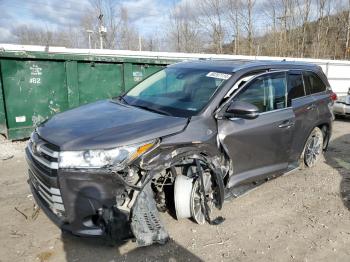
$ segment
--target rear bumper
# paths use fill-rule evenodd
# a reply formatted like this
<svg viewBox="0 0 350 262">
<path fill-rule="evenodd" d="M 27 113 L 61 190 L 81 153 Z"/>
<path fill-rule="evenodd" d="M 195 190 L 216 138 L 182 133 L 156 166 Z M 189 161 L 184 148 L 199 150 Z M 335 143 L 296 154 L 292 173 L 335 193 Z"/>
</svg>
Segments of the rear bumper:
<svg viewBox="0 0 350 262">
<path fill-rule="evenodd" d="M 348 104 L 336 102 L 337 103 L 334 103 L 333 107 L 333 111 L 335 115 L 350 115 L 350 104 Z"/>
</svg>

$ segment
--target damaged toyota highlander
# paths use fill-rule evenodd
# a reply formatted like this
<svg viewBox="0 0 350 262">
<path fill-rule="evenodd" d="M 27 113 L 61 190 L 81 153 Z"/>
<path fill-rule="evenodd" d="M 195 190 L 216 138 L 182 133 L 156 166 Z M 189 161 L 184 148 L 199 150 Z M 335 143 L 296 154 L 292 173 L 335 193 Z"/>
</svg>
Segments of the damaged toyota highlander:
<svg viewBox="0 0 350 262">
<path fill-rule="evenodd" d="M 225 220 L 221 217 L 213 218 L 213 208 L 221 209 L 225 201 L 237 197 L 263 182 L 301 167 L 313 167 L 326 149 L 331 133 L 333 117 L 332 108 L 334 94 L 321 68 L 310 64 L 287 62 L 212 61 L 190 61 L 171 65 L 152 75 L 121 96 L 109 100 L 92 103 L 56 115 L 36 128 L 27 144 L 26 153 L 29 170 L 29 183 L 36 202 L 51 220 L 64 231 L 80 236 L 100 236 L 113 242 L 134 238 L 140 246 L 166 242 L 169 237 L 158 212 L 169 212 L 178 219 L 189 218 L 200 224 L 218 224 Z"/>
</svg>

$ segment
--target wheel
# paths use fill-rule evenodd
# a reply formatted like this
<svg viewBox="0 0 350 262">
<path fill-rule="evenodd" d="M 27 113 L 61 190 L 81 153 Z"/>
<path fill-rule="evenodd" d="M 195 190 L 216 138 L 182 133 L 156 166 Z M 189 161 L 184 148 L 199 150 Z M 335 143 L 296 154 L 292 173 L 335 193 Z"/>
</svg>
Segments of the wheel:
<svg viewBox="0 0 350 262">
<path fill-rule="evenodd" d="M 214 195 L 213 184 L 210 172 L 203 172 L 203 180 L 204 184 L 205 198 L 203 195 L 201 188 L 202 187 L 200 178 L 195 176 L 197 170 L 195 166 L 191 166 L 186 170 L 187 176 L 183 175 L 178 175 L 175 180 L 174 197 L 176 215 L 177 219 L 186 218 L 192 218 L 195 222 L 199 224 L 204 224 L 206 221 L 205 212 L 207 207 L 209 216 L 214 206 Z"/>
<path fill-rule="evenodd" d="M 199 224 L 203 224 L 206 222 L 205 213 L 205 200 L 203 195 L 201 192 L 201 183 L 199 177 L 194 183 L 192 190 L 191 197 L 191 206 L 190 204 L 191 211 L 191 215 L 194 221 Z M 206 172 L 203 175 L 204 184 L 205 196 L 207 202 L 208 210 L 209 216 L 214 206 L 213 202 L 213 198 L 214 196 L 212 187 L 211 174 Z"/>
<path fill-rule="evenodd" d="M 324 142 L 324 137 L 322 132 L 320 128 L 316 127 L 315 127 L 308 138 L 304 148 L 302 160 L 306 167 L 314 167 L 321 157 L 323 152 Z"/>
</svg>

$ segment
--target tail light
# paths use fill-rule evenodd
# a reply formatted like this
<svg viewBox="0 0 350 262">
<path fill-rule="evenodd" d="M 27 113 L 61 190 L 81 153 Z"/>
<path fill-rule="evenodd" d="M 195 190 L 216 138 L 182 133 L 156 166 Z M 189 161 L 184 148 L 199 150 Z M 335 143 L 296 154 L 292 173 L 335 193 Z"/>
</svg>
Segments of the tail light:
<svg viewBox="0 0 350 262">
<path fill-rule="evenodd" d="M 330 97 L 332 101 L 336 101 L 337 99 L 337 94 L 332 91 L 330 95 Z"/>
</svg>

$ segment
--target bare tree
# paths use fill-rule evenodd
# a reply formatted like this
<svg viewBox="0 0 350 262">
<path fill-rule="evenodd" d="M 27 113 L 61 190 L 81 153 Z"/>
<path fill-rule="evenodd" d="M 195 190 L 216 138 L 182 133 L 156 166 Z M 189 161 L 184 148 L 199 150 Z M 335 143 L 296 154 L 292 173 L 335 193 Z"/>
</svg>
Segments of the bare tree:
<svg viewBox="0 0 350 262">
<path fill-rule="evenodd" d="M 154 29 L 154 33 L 147 36 L 142 36 L 142 49 L 154 51 L 207 52 L 243 54 L 306 57 L 342 59 L 350 59 L 350 0 L 266 0 L 262 2 L 254 0 L 183 0 L 176 3 L 170 11 L 169 24 L 164 30 Z M 107 28 L 107 33 L 103 35 L 104 48 L 139 50 L 140 34 L 122 1 L 108 0 L 89 0 L 91 4 L 81 18 L 80 24 L 56 29 L 41 27 L 34 27 L 30 25 L 20 26 L 12 30 L 17 43 L 49 46 L 53 45 L 60 46 L 86 48 L 90 38 L 92 47 L 99 48 L 99 30 L 102 24 Z"/>
<path fill-rule="evenodd" d="M 304 57 L 305 55 L 307 31 L 307 28 L 309 20 L 311 7 L 311 0 L 296 0 L 297 5 L 301 19 L 301 24 L 302 22 L 301 29 L 301 39 L 302 37 L 301 44 L 301 48 L 300 57 Z"/>
<path fill-rule="evenodd" d="M 86 30 L 93 30 L 94 34 L 93 38 L 94 46 L 98 43 L 102 34 L 103 42 L 103 47 L 110 49 L 117 48 L 117 41 L 118 29 L 120 22 L 120 17 L 118 17 L 117 12 L 120 7 L 120 3 L 110 0 L 90 0 L 91 8 L 86 10 L 81 22 L 82 27 Z M 101 26 L 105 27 L 107 31 L 105 32 L 101 32 Z M 85 36 L 88 36 L 87 32 Z"/>
<path fill-rule="evenodd" d="M 281 9 L 281 1 L 279 0 L 270 0 L 272 1 L 265 2 L 262 4 L 261 9 L 263 13 L 263 16 L 267 18 L 268 20 L 268 25 L 271 25 L 268 28 L 266 34 L 268 36 L 262 39 L 262 43 L 265 48 L 265 51 L 264 51 L 266 55 L 272 55 L 276 56 L 280 55 L 280 51 L 279 49 L 280 45 L 279 41 L 280 41 L 279 33 L 280 35 L 279 20 Z M 271 44 L 273 47 L 272 52 L 270 51 L 271 49 Z"/>
<path fill-rule="evenodd" d="M 138 48 L 138 44 L 139 34 L 135 27 L 131 24 L 129 20 L 128 11 L 125 7 L 121 7 L 120 10 L 120 15 L 121 19 L 119 33 L 119 41 L 118 41 L 120 48 L 130 50 L 137 50 Z"/>
<path fill-rule="evenodd" d="M 77 47 L 81 47 L 81 39 L 80 30 L 69 27 L 69 28 L 65 30 L 57 31 L 49 30 L 48 28 L 44 29 L 40 28 L 33 28 L 30 26 L 20 26 L 15 28 L 13 32 L 17 39 L 17 42 L 21 44 L 39 45 L 48 46 L 46 47 L 53 46 Z"/>
<path fill-rule="evenodd" d="M 249 55 L 253 55 L 253 53 L 254 45 L 253 47 L 254 41 L 254 26 L 253 15 L 255 3 L 255 0 L 247 0 L 247 1 L 243 3 L 242 7 L 243 19 L 243 26 L 245 30 L 247 35 L 248 49 L 248 53 Z"/>
<path fill-rule="evenodd" d="M 184 3 L 178 4 L 174 6 L 170 13 L 170 28 L 168 31 L 170 45 L 173 46 L 173 49 L 179 52 L 199 52 L 201 49 L 201 43 L 199 26 L 196 15 L 194 11 L 194 8 L 189 2 L 185 1 Z"/>
<path fill-rule="evenodd" d="M 321 46 L 321 39 L 323 31 L 324 19 L 326 4 L 328 0 L 318 0 L 316 1 L 317 5 L 317 19 L 318 17 L 317 24 L 317 28 L 316 37 L 314 43 L 314 51 L 313 55 L 315 58 L 319 58 Z"/>
<path fill-rule="evenodd" d="M 200 11 L 201 23 L 204 28 L 206 28 L 207 32 L 211 35 L 211 40 L 216 52 L 220 54 L 223 53 L 223 43 L 225 35 L 224 27 L 223 25 L 224 9 L 223 0 L 199 0 L 196 2 L 199 7 Z"/>
<path fill-rule="evenodd" d="M 345 59 L 349 59 L 348 58 L 350 51 L 350 0 L 348 0 L 347 13 L 347 17 L 348 17 L 347 21 L 346 38 L 345 50 L 344 57 Z"/>
<path fill-rule="evenodd" d="M 242 2 L 241 0 L 227 0 L 227 6 L 228 18 L 230 22 L 229 24 L 231 25 L 234 30 L 233 31 L 233 36 L 232 34 L 233 40 L 233 52 L 236 56 L 239 53 L 240 49 L 239 50 L 240 40 L 241 30 Z"/>
</svg>

